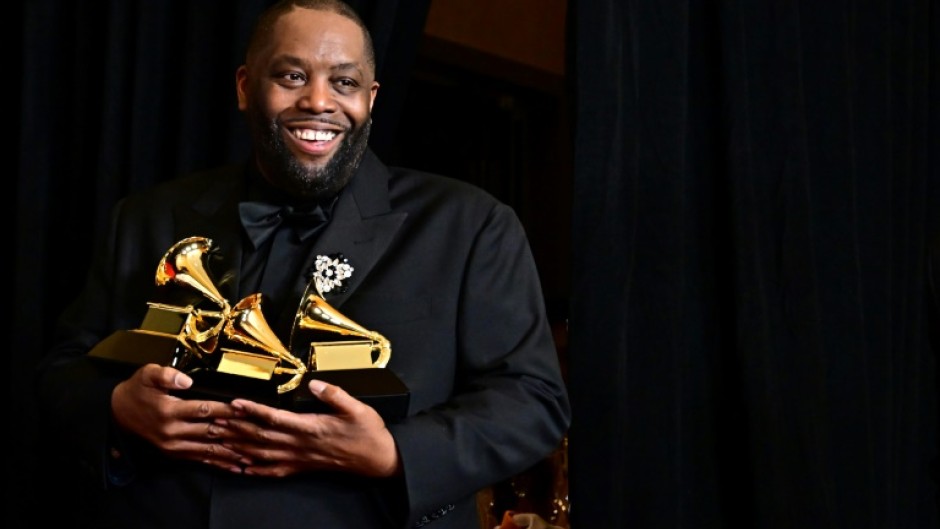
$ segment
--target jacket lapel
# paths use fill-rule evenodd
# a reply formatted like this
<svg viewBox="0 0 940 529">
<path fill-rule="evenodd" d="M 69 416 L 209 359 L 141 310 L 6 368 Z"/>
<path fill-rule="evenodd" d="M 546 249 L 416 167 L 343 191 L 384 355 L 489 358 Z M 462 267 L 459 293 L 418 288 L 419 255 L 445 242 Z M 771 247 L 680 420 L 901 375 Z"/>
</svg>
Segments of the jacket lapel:
<svg viewBox="0 0 940 529">
<path fill-rule="evenodd" d="M 356 175 L 338 201 L 331 222 L 314 245 L 315 255 L 343 254 L 353 268 L 352 276 L 343 285 L 348 287 L 345 292 L 329 293 L 326 300 L 335 307 L 341 306 L 367 278 L 378 260 L 387 250 L 389 245 L 407 217 L 407 213 L 392 213 L 389 193 L 390 172 L 371 151 L 367 151 Z M 305 284 L 299 289 L 298 298 L 304 292 Z"/>
<path fill-rule="evenodd" d="M 328 293 L 327 301 L 337 308 L 355 292 L 368 276 L 381 256 L 387 251 L 389 245 L 407 217 L 407 213 L 392 213 L 389 192 L 390 171 L 371 151 L 367 151 L 356 174 L 337 202 L 331 222 L 318 237 L 309 260 L 311 266 L 317 255 L 343 254 L 354 269 L 344 293 Z M 190 206 L 179 206 L 174 213 L 176 219 L 175 240 L 193 236 L 209 237 L 219 257 L 210 273 L 221 294 L 233 304 L 250 292 L 240 293 L 238 287 L 242 262 L 242 229 L 237 213 L 237 205 L 245 193 L 245 165 L 221 171 L 213 182 L 198 192 Z M 295 299 L 301 300 L 308 285 L 307 278 L 302 273 L 294 286 Z M 187 227 L 187 232 L 180 231 L 179 226 Z"/>
</svg>

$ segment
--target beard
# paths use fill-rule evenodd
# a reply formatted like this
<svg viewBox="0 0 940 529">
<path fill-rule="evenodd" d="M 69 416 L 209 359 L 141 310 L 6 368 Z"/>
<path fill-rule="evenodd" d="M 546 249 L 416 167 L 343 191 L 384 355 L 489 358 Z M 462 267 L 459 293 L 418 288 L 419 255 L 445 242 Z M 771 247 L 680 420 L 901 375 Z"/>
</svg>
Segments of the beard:
<svg viewBox="0 0 940 529">
<path fill-rule="evenodd" d="M 256 140 L 256 152 L 262 172 L 272 185 L 302 199 L 320 201 L 334 197 L 347 185 L 354 175 L 367 148 L 372 124 L 371 116 L 359 127 L 345 135 L 334 155 L 321 167 L 307 167 L 288 148 L 281 133 L 282 127 L 277 119 L 267 120 L 258 114 L 253 117 Z"/>
</svg>

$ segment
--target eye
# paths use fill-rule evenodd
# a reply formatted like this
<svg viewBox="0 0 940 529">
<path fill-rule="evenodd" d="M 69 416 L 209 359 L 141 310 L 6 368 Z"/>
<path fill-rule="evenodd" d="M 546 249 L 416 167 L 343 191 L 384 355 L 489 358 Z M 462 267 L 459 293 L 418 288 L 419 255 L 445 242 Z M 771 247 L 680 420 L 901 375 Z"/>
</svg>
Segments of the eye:
<svg viewBox="0 0 940 529">
<path fill-rule="evenodd" d="M 307 78 L 304 74 L 297 72 L 286 72 L 276 75 L 276 77 L 280 83 L 291 86 L 300 86 L 306 83 Z"/>
<path fill-rule="evenodd" d="M 347 92 L 355 90 L 360 84 L 354 79 L 346 77 L 342 78 L 337 78 L 334 82 L 338 89 L 342 91 Z"/>
</svg>

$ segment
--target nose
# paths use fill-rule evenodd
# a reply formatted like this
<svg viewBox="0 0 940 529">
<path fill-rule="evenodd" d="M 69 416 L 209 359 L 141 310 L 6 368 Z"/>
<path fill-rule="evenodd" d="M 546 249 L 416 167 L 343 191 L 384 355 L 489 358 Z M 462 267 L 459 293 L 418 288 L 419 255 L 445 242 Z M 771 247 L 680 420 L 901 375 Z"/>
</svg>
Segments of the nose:
<svg viewBox="0 0 940 529">
<path fill-rule="evenodd" d="M 305 87 L 303 95 L 297 103 L 301 108 L 309 110 L 315 113 L 328 113 L 336 110 L 336 104 L 333 95 L 332 88 L 328 80 L 324 79 L 314 79 Z"/>
</svg>

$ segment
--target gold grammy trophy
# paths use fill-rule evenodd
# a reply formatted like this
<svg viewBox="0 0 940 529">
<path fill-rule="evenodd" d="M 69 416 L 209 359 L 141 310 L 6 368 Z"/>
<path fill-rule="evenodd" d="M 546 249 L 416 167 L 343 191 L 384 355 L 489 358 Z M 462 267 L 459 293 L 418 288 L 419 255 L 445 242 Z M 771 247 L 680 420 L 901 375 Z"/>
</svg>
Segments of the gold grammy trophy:
<svg viewBox="0 0 940 529">
<path fill-rule="evenodd" d="M 407 388 L 386 366 L 391 354 L 390 342 L 378 333 L 364 328 L 343 315 L 324 300 L 317 280 L 309 285 L 296 315 L 291 340 L 297 350 L 310 356 L 306 363 L 285 346 L 269 326 L 262 311 L 262 294 L 256 293 L 247 296 L 233 306 L 220 294 L 208 272 L 206 260 L 213 243 L 206 237 L 189 237 L 175 243 L 158 263 L 155 284 L 163 289 L 183 289 L 188 298 L 186 304 L 150 302 L 143 322 L 138 329 L 115 332 L 90 351 L 90 356 L 110 364 L 139 366 L 150 362 L 175 367 L 193 377 L 194 385 L 180 396 L 224 400 L 241 397 L 297 411 L 330 411 L 306 387 L 310 378 L 318 378 L 336 384 L 373 407 L 387 420 L 398 420 L 406 415 L 409 396 Z M 332 339 L 299 343 L 308 330 Z M 350 335 L 357 339 L 334 339 Z"/>
<path fill-rule="evenodd" d="M 391 370 L 385 369 L 391 356 L 391 344 L 385 337 L 374 331 L 364 328 L 341 313 L 324 300 L 319 278 L 315 275 L 303 296 L 295 317 L 290 342 L 295 353 L 307 358 L 305 378 L 316 378 L 339 386 L 376 409 L 386 418 L 401 418 L 406 414 L 409 397 L 408 389 Z M 320 410 L 318 399 L 309 394 L 305 385 L 295 393 L 295 405 L 305 409 Z M 337 340 L 340 336 L 353 338 Z"/>
</svg>

